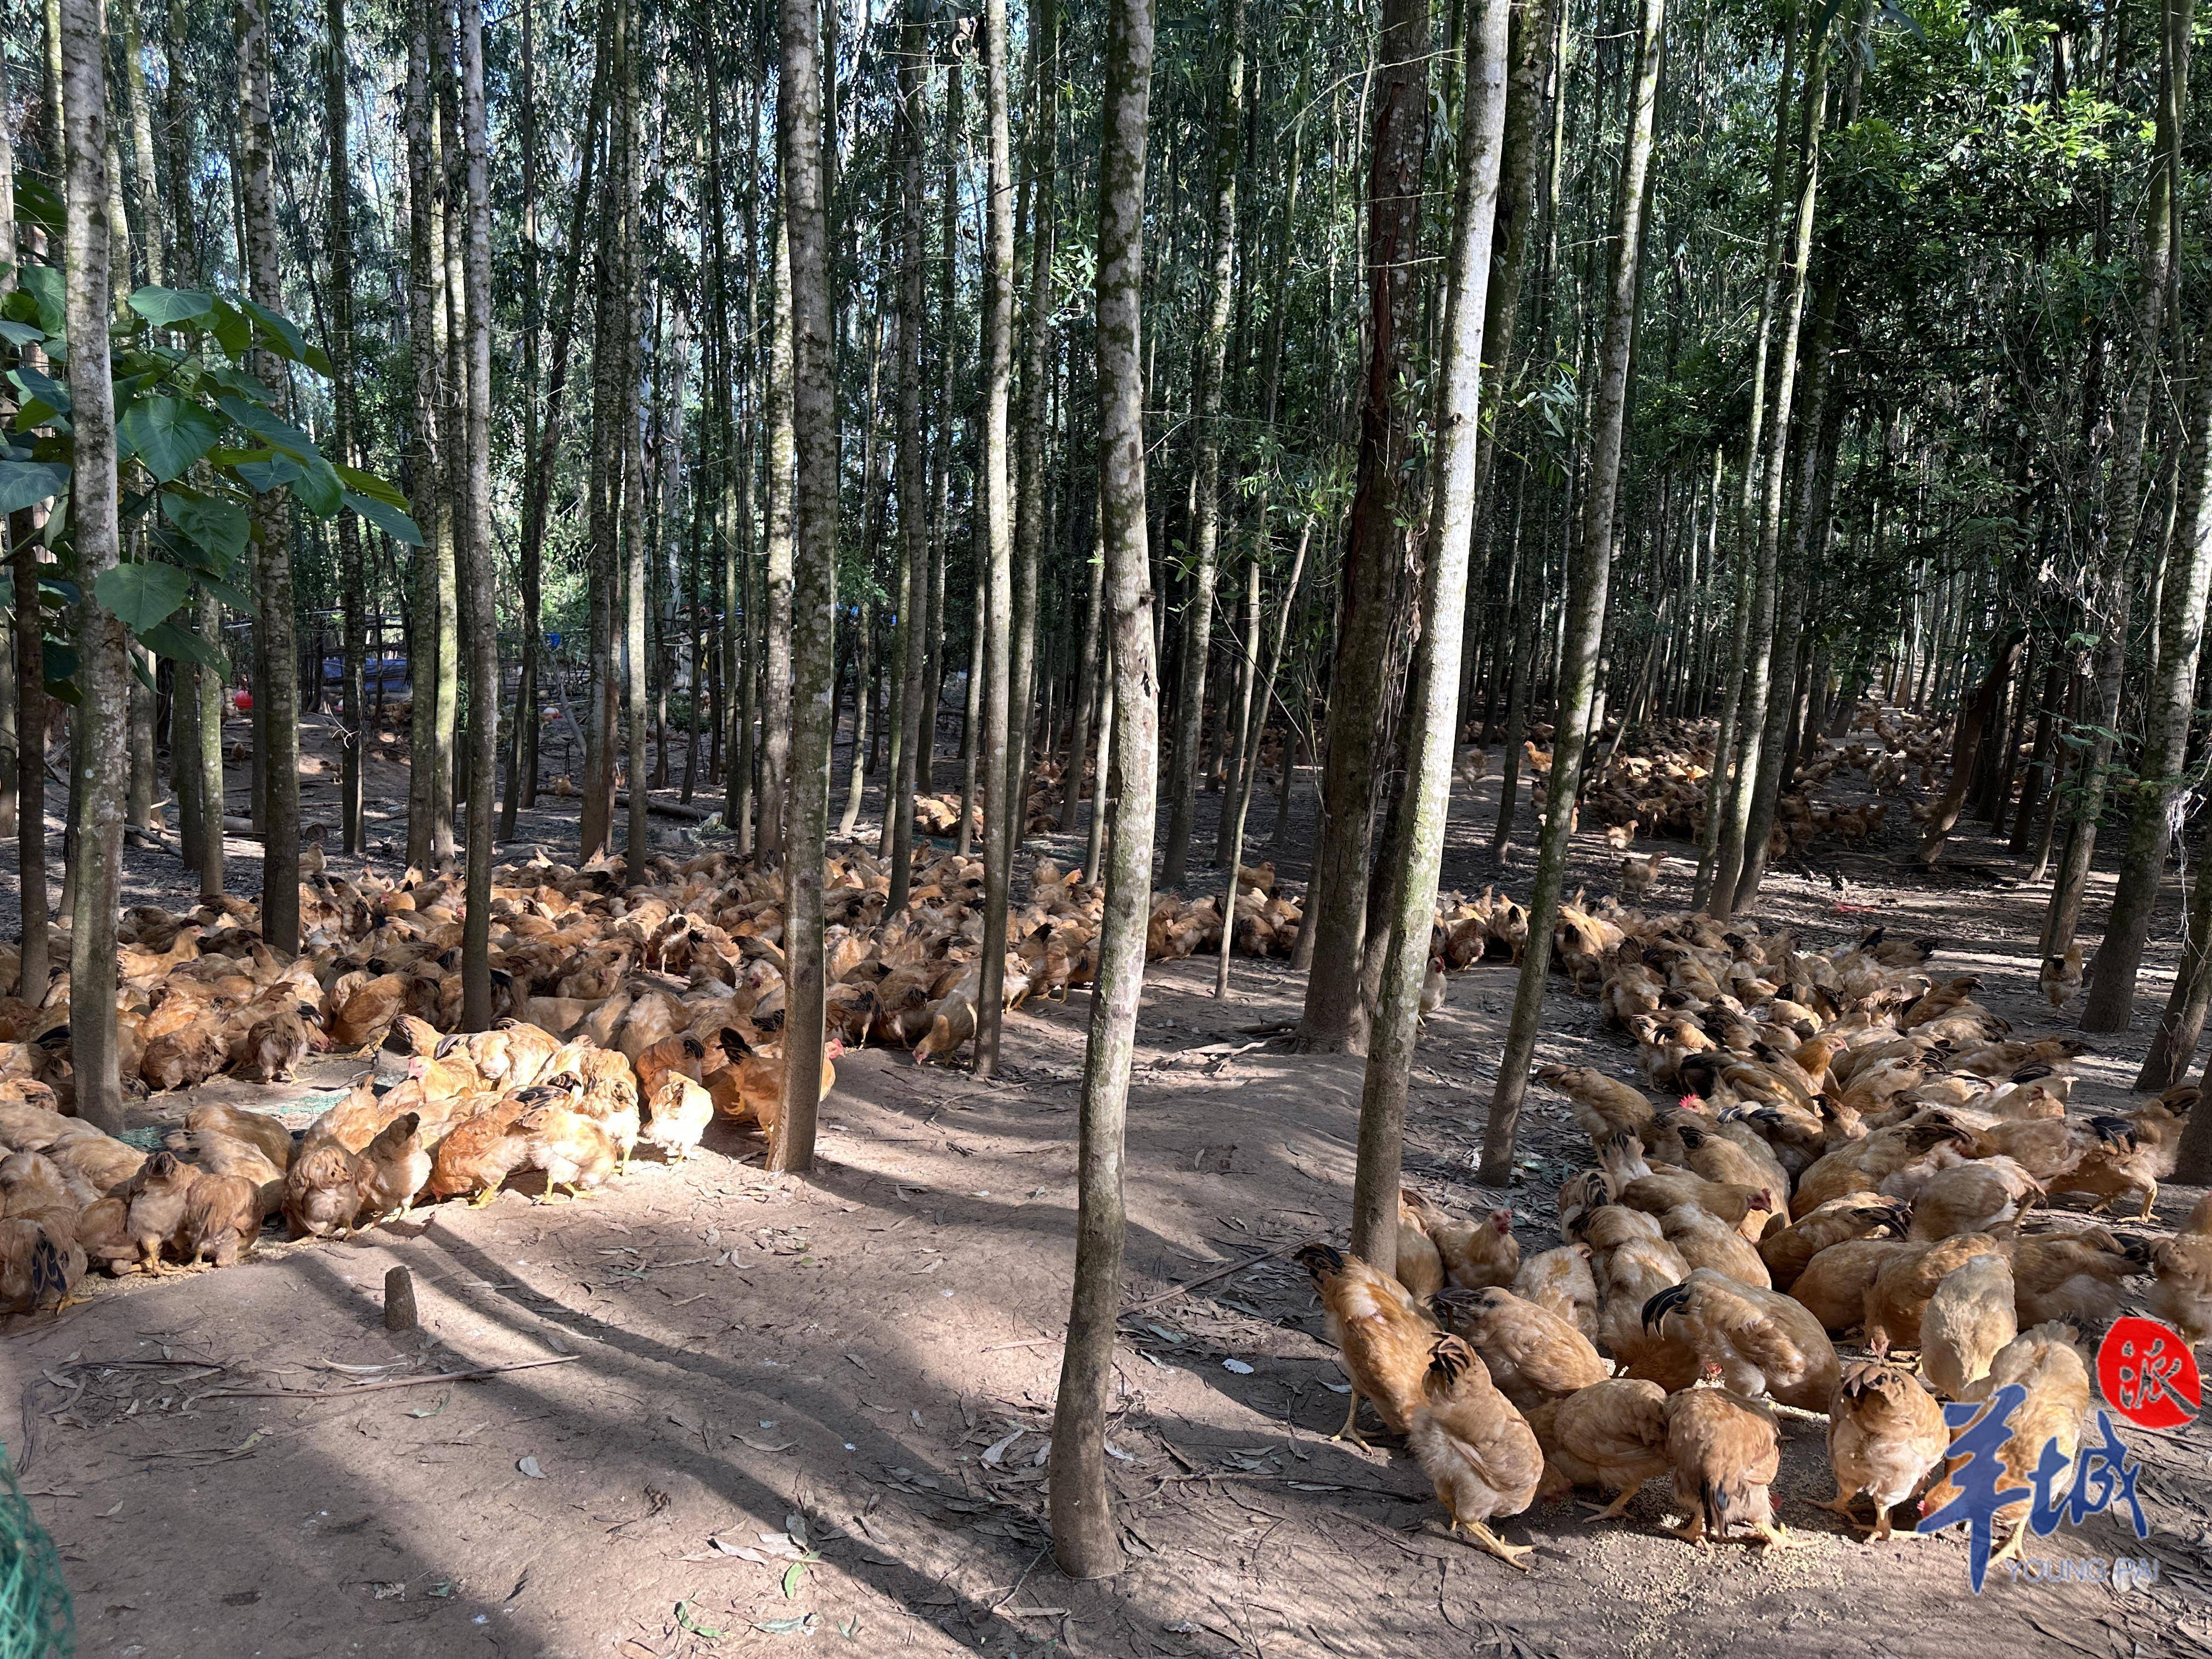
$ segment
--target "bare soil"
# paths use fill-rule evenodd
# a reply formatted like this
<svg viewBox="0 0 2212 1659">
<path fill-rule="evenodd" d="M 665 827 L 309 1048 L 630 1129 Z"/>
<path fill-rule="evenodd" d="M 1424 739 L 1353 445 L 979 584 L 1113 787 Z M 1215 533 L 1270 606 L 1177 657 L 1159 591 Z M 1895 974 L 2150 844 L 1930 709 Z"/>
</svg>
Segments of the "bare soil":
<svg viewBox="0 0 2212 1659">
<path fill-rule="evenodd" d="M 2212 1440 L 2130 1431 L 2153 1534 L 2143 1546 L 2110 1516 L 2033 1547 L 2054 1557 L 2154 1556 L 2158 1585 L 1967 1583 L 1965 1541 L 1906 1538 L 1871 1548 L 1813 1503 L 1832 1491 L 1819 1425 L 1788 1425 L 1779 1507 L 1802 1551 L 1696 1550 L 1657 1530 L 1675 1509 L 1656 1486 L 1620 1522 L 1591 1528 L 1577 1504 L 1540 1505 L 1502 1529 L 1539 1550 L 1526 1577 L 1445 1536 L 1429 1486 L 1400 1443 L 1334 1444 L 1342 1387 L 1304 1274 L 1281 1255 L 1311 1236 L 1342 1236 L 1350 1195 L 1361 1063 L 1298 1055 L 1239 1029 L 1295 1016 L 1303 983 L 1279 964 L 1237 961 L 1232 1000 L 1212 1000 L 1210 962 L 1158 965 L 1148 981 L 1129 1123 L 1129 1271 L 1110 1464 L 1128 1566 L 1110 1581 L 1070 1583 L 1049 1559 L 1042 1468 L 1066 1299 L 1085 997 L 1010 1019 L 1004 1076 L 988 1085 L 883 1050 L 842 1060 L 814 1176 L 768 1176 L 751 1133 L 719 1126 L 687 1165 L 640 1165 L 587 1202 L 544 1206 L 511 1191 L 480 1212 L 450 1204 L 339 1244 L 266 1243 L 246 1267 L 105 1282 L 62 1315 L 9 1321 L 0 1345 L 0 1418 L 38 1516 L 60 1543 L 87 1656 L 690 1656 L 793 1650 L 1115 1656 L 1765 1654 L 1942 1659 L 1993 1651 L 2097 1656 L 2212 1652 Z M 2004 860 L 1963 837 L 1950 875 L 1901 871 L 1902 840 L 1863 856 L 1814 858 L 1849 881 L 1778 874 L 1759 908 L 1825 946 L 1875 922 L 1946 940 L 1936 965 L 1983 975 L 1985 998 L 2022 1028 L 2057 1024 L 2034 992 L 2040 892 L 1975 871 Z M 1588 1157 L 1558 1100 L 1532 1097 L 1522 1172 L 1507 1194 L 1470 1178 L 1515 976 L 1502 963 L 1459 975 L 1423 1039 L 1407 1149 L 1408 1177 L 1456 1208 L 1510 1201 L 1525 1249 L 1553 1244 L 1553 1188 Z M 1489 860 L 1495 779 L 1457 803 L 1445 884 L 1527 891 L 1529 857 Z M 1631 1048 L 1555 981 L 1543 1051 L 1629 1074 Z M 289 1087 L 210 1086 L 303 1121 L 359 1064 L 326 1064 Z M 2141 1029 L 2082 1063 L 2081 1104 L 2119 1106 L 2144 1042 Z M 133 851 L 129 902 L 189 902 L 173 858 Z M 385 1273 L 410 1270 L 422 1327 L 395 1334 L 381 1324 Z M 1255 848 L 1302 877 L 1312 810 L 1303 780 L 1288 848 Z M 573 848 L 572 804 L 548 799 L 524 837 Z M 1591 833 L 1577 854 L 1595 896 L 1616 860 Z M 2170 915 L 2142 997 L 2154 1009 L 2172 966 Z M 400 841 L 404 768 L 371 775 Z M 233 884 L 255 890 L 252 843 L 235 841 Z M 144 1103 L 148 1125 L 180 1116 L 185 1095 Z M 1687 866 L 1671 872 L 1653 906 L 1684 902 Z M 438 1374 L 552 1359 L 478 1382 Z M 2169 1226 L 2197 1194 L 2172 1188 L 2159 1206 Z M 1037 850 L 1080 857 L 1079 840 L 1044 837 Z M 1175 1287 L 1249 1261 L 1186 1295 Z"/>
</svg>

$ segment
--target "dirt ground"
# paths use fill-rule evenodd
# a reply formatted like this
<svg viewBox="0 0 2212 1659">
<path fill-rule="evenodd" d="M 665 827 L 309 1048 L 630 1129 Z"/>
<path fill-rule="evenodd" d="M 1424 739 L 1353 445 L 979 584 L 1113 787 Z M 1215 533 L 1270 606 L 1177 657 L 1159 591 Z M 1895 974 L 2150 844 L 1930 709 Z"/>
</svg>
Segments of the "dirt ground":
<svg viewBox="0 0 2212 1659">
<path fill-rule="evenodd" d="M 842 1060 L 813 1176 L 769 1177 L 752 1133 L 719 1126 L 686 1165 L 640 1164 L 587 1202 L 546 1206 L 509 1191 L 481 1212 L 450 1204 L 340 1244 L 264 1243 L 249 1266 L 106 1283 L 62 1315 L 8 1321 L 0 1346 L 0 1421 L 38 1515 L 60 1543 L 86 1656 L 685 1656 L 793 1650 L 1115 1656 L 1765 1654 L 1943 1659 L 1980 1650 L 2098 1656 L 2212 1653 L 2212 1439 L 2130 1431 L 2153 1534 L 2143 1546 L 2109 1516 L 2036 1547 L 2053 1556 L 2154 1556 L 2154 1588 L 1990 1583 L 1974 1597 L 1960 1537 L 1868 1547 L 1812 1502 L 1832 1490 L 1819 1425 L 1788 1424 L 1778 1507 L 1806 1549 L 1696 1551 L 1657 1530 L 1677 1510 L 1657 1485 L 1620 1522 L 1589 1527 L 1577 1504 L 1540 1505 L 1501 1528 L 1539 1550 L 1526 1577 L 1445 1536 L 1429 1485 L 1398 1442 L 1333 1445 L 1343 1389 L 1304 1274 L 1281 1257 L 1310 1237 L 1341 1237 L 1349 1208 L 1360 1062 L 1300 1056 L 1241 1029 L 1294 1016 L 1303 987 L 1280 964 L 1237 961 L 1232 1000 L 1212 999 L 1210 963 L 1157 966 L 1147 984 L 1130 1112 L 1128 1281 L 1110 1464 L 1128 1566 L 1111 1581 L 1069 1583 L 1047 1549 L 1042 1469 L 1072 1253 L 1075 1124 L 1086 999 L 1010 1018 L 1003 1077 L 988 1085 L 883 1050 Z M 1525 1249 L 1552 1245 L 1555 1183 L 1589 1160 L 1559 1100 L 1533 1091 L 1522 1170 L 1509 1194 L 1471 1178 L 1515 975 L 1494 964 L 1457 977 L 1424 1036 L 1406 1149 L 1408 1178 L 1457 1209 L 1510 1201 Z M 1973 871 L 2001 860 L 1966 838 L 1953 876 L 1902 874 L 1881 849 L 1827 861 L 1850 884 L 1778 874 L 1759 909 L 1827 946 L 1875 921 L 1946 941 L 1937 966 L 1983 975 L 1985 999 L 2023 1028 L 2054 1024 L 2034 992 L 2039 893 Z M 1527 890 L 1531 855 L 1489 859 L 1495 778 L 1456 801 L 1445 885 Z M 1543 1053 L 1630 1073 L 1633 1052 L 1555 981 Z M 366 1063 L 325 1062 L 287 1089 L 211 1088 L 304 1121 Z M 2139 1030 L 2083 1062 L 2077 1105 L 2119 1106 L 2145 1039 Z M 188 899 L 173 858 L 133 851 L 128 902 Z M 403 1265 L 413 1276 L 422 1328 L 392 1335 L 380 1321 L 386 1272 Z M 1304 780 L 1288 848 L 1256 850 L 1302 878 L 1312 801 Z M 550 799 L 524 837 L 573 848 L 573 817 Z M 2143 993 L 2152 1008 L 2172 967 L 2169 915 Z M 233 885 L 255 890 L 252 842 L 234 841 Z M 1582 877 L 1602 892 L 1608 858 L 1592 834 Z M 1669 873 L 1654 908 L 1686 900 L 1687 865 Z M 149 1125 L 181 1115 L 182 1095 L 147 1102 Z M 2172 1188 L 2159 1206 L 2169 1226 L 2197 1194 Z M 1080 856 L 1079 841 L 1045 837 L 1036 850 Z M 442 1375 L 532 1362 L 483 1381 Z"/>
</svg>

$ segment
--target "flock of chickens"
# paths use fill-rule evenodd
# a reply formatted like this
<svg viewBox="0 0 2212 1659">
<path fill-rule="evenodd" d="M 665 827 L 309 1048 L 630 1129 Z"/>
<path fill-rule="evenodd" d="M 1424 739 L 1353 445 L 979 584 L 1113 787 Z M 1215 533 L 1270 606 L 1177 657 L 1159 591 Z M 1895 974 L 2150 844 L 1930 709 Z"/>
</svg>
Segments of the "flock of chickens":
<svg viewBox="0 0 2212 1659">
<path fill-rule="evenodd" d="M 2212 1198 L 2164 1239 L 2038 1212 L 2062 1194 L 2106 1208 L 2131 1200 L 2146 1223 L 2197 1091 L 2177 1088 L 2128 1116 L 2069 1117 L 2070 1039 L 2021 1039 L 1975 998 L 1976 980 L 1925 972 L 1935 944 L 1869 937 L 1827 954 L 1800 951 L 1788 933 L 1726 928 L 1705 916 L 1628 917 L 1617 922 L 1598 986 L 1606 1020 L 1636 1037 L 1647 1080 L 1674 1105 L 1589 1066 L 1544 1066 L 1536 1077 L 1566 1094 L 1595 1161 L 1558 1191 L 1559 1245 L 1523 1260 L 1506 1211 L 1456 1220 L 1411 1189 L 1401 1194 L 1395 1276 L 1321 1243 L 1301 1250 L 1354 1391 L 1342 1434 L 1355 1437 L 1361 1401 L 1407 1441 L 1457 1528 L 1516 1567 L 1530 1550 L 1500 1540 L 1488 1523 L 1580 1486 L 1616 1495 L 1594 1518 L 1620 1516 L 1646 1482 L 1670 1474 L 1691 1542 L 1747 1531 L 1750 1540 L 1787 1546 L 1769 1494 L 1780 1458 L 1777 1408 L 1826 1415 L 1838 1514 L 1869 1499 L 1873 1540 L 1890 1536 L 1893 1510 L 1919 1494 L 1932 1516 L 1958 1492 L 1942 1401 L 1981 1402 L 2008 1384 L 2026 1390 L 2002 1456 L 2010 1485 L 2025 1486 L 2047 1443 L 2074 1456 L 2092 1399 L 2081 1342 L 2119 1315 L 2129 1281 L 2151 1276 L 2148 1306 L 2193 1344 L 2212 1336 Z M 2026 1498 L 1997 1511 L 2015 1554 L 2027 1533 Z M 1835 1341 L 1856 1330 L 1867 1357 L 1840 1358 Z"/>
</svg>

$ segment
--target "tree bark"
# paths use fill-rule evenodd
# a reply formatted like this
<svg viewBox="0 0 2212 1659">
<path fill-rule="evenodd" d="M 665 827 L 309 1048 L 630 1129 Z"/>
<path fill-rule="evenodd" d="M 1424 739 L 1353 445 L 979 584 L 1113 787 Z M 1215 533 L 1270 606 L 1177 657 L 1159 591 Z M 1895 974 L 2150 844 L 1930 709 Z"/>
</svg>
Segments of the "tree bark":
<svg viewBox="0 0 2212 1659">
<path fill-rule="evenodd" d="M 70 502 L 71 538 L 82 597 L 76 608 L 78 742 L 72 757 L 80 797 L 75 855 L 78 866 L 71 933 L 70 1042 L 78 1115 L 111 1134 L 124 1128 L 116 1014 L 118 916 L 127 771 L 127 631 L 97 596 L 98 579 L 118 566 L 120 552 L 118 456 L 108 332 L 112 307 L 106 43 L 101 0 L 62 0 L 60 39 L 64 87 L 64 295 L 73 446 Z"/>
<path fill-rule="evenodd" d="M 793 590 L 790 607 L 793 668 L 784 933 L 788 1014 L 785 1038 L 784 1111 L 770 1151 L 769 1168 L 782 1172 L 811 1169 L 824 1039 L 823 878 L 830 758 L 834 726 L 834 639 L 838 496 L 834 343 L 829 283 L 820 83 L 817 72 L 818 16 L 814 0 L 780 0 L 781 60 L 776 126 L 783 195 L 787 279 L 778 304 L 788 319 L 792 372 L 791 428 L 795 464 Z"/>
<path fill-rule="evenodd" d="M 288 497 L 272 490 L 257 496 L 252 516 L 258 581 L 257 631 L 265 641 L 266 684 L 258 689 L 257 708 L 266 708 L 264 775 L 267 803 L 261 908 L 261 937 L 272 950 L 290 956 L 300 950 L 299 694 Z M 270 58 L 265 0 L 240 0 L 236 14 L 241 111 L 240 163 L 248 291 L 257 303 L 275 313 L 283 310 L 274 189 L 275 142 L 270 113 Z M 262 350 L 249 365 L 266 386 L 282 386 L 287 379 L 281 359 Z"/>
<path fill-rule="evenodd" d="M 2183 810 L 2186 766 L 2208 593 L 2212 591 L 2212 396 L 2207 396 L 2204 376 L 2212 367 L 2212 345 L 2201 350 L 2186 462 L 2186 507 L 2162 590 L 2159 649 L 2151 678 L 2145 739 L 2131 793 L 2134 798 L 2130 834 L 2105 934 L 2092 966 L 2090 988 L 2081 1018 L 2082 1029 L 2095 1031 L 2126 1030 L 2130 1024 L 2136 984 L 2178 817 Z"/>
<path fill-rule="evenodd" d="M 1358 1046 L 1375 760 L 1383 708 L 1395 575 L 1404 557 L 1399 488 L 1410 437 L 1402 381 L 1415 318 L 1423 167 L 1428 137 L 1428 0 L 1385 0 L 1371 96 L 1375 113 L 1368 199 L 1369 356 L 1362 386 L 1357 483 L 1343 562 L 1340 609 L 1328 714 L 1322 830 L 1307 902 L 1316 924 L 1313 963 L 1297 1041 L 1304 1052 L 1347 1052 Z"/>
<path fill-rule="evenodd" d="M 1009 416 L 1013 294 L 1012 180 L 1007 78 L 1006 0 L 985 0 L 982 30 L 988 155 L 988 196 L 984 270 L 984 422 L 981 489 L 987 579 L 983 659 L 986 671 L 979 760 L 983 786 L 985 890 L 974 1059 L 975 1075 L 990 1077 L 998 1065 L 1011 867 L 1020 809 L 1009 774 L 1012 606 L 1012 525 L 1009 470 Z"/>
<path fill-rule="evenodd" d="M 1569 571 L 1565 641 L 1561 661 L 1559 708 L 1541 847 L 1529 908 L 1528 945 L 1521 969 L 1505 1049 L 1489 1113 L 1480 1180 L 1502 1188 L 1510 1179 L 1519 1111 L 1534 1053 L 1595 679 L 1613 549 L 1613 526 L 1627 411 L 1630 360 L 1639 299 L 1639 257 L 1664 29 L 1664 0 L 1642 0 L 1634 86 L 1614 206 L 1614 228 L 1604 333 L 1599 356 L 1582 537 Z"/>
<path fill-rule="evenodd" d="M 352 162 L 349 137 L 348 59 L 345 0 L 325 0 L 325 106 L 328 178 L 326 240 L 330 262 L 328 356 L 331 367 L 334 451 L 341 465 L 357 465 L 355 441 L 358 428 L 352 361 L 353 258 L 350 201 Z M 352 512 L 341 512 L 337 518 L 343 637 L 342 653 L 340 819 L 343 852 L 356 855 L 362 849 L 362 740 L 364 711 L 363 575 L 359 520 Z M 149 249 L 159 249 L 157 231 L 148 238 Z"/>
<path fill-rule="evenodd" d="M 1200 769 L 1200 751 L 1218 565 L 1221 464 L 1224 441 L 1223 405 L 1237 247 L 1237 189 L 1244 114 L 1246 0 L 1221 0 L 1221 71 L 1215 106 L 1211 160 L 1212 209 L 1206 307 L 1195 355 L 1191 587 L 1183 611 L 1182 667 L 1178 683 L 1170 823 L 1160 881 L 1165 890 L 1180 890 L 1185 880 Z"/>
<path fill-rule="evenodd" d="M 439 434 L 441 354 L 436 346 L 436 316 L 441 256 L 436 249 L 433 227 L 434 149 L 429 83 L 430 21 L 428 0 L 408 0 L 408 67 L 404 107 L 410 213 L 409 343 L 412 370 L 412 416 L 409 461 L 411 501 L 422 542 L 416 550 L 410 649 L 410 785 L 406 857 L 410 866 L 427 868 L 434 856 L 438 750 L 436 722 L 441 526 L 445 519 Z M 588 793 L 586 808 L 586 853 L 590 852 Z"/>
<path fill-rule="evenodd" d="M 1070 1316 L 1056 1397 L 1049 1468 L 1049 1516 L 1056 1563 L 1078 1579 L 1110 1575 L 1121 1565 L 1103 1448 L 1121 1297 L 1125 1224 L 1123 1159 L 1127 1102 L 1145 959 L 1157 798 L 1158 690 L 1154 674 L 1146 522 L 1140 313 L 1146 145 L 1153 36 L 1150 0 L 1111 0 L 1106 29 L 1096 292 L 1100 506 L 1105 534 L 1120 793 L 1088 1033 L 1079 1127 L 1077 1243 Z"/>
<path fill-rule="evenodd" d="M 769 436 L 765 578 L 766 588 L 761 757 L 757 848 L 771 863 L 783 856 L 793 738 L 793 566 L 795 447 L 793 379 L 795 355 L 787 226 L 780 222 L 770 228 L 775 269 L 767 396 Z M 779 156 L 785 148 L 779 131 Z M 783 190 L 787 211 L 788 184 Z"/>
<path fill-rule="evenodd" d="M 476 623 L 469 646 L 469 777 L 466 836 L 465 897 L 462 957 L 464 1031 L 488 1030 L 493 1019 L 489 945 L 495 805 L 497 792 L 497 712 L 500 697 L 492 526 L 489 431 L 492 321 L 490 158 L 484 77 L 483 0 L 459 0 L 463 118 L 466 174 L 467 427 L 469 532 L 464 544 L 470 566 L 461 577 L 472 592 Z"/>
<path fill-rule="evenodd" d="M 905 0 L 900 27 L 894 142 L 899 193 L 896 466 L 900 574 L 894 665 L 900 714 L 885 799 L 882 848 L 890 860 L 886 916 L 900 914 L 907 906 L 914 855 L 914 806 L 933 724 L 924 706 L 931 641 L 927 635 L 929 573 L 927 451 L 921 407 L 922 343 L 924 331 L 923 130 L 926 115 L 926 32 L 921 0 Z"/>
</svg>

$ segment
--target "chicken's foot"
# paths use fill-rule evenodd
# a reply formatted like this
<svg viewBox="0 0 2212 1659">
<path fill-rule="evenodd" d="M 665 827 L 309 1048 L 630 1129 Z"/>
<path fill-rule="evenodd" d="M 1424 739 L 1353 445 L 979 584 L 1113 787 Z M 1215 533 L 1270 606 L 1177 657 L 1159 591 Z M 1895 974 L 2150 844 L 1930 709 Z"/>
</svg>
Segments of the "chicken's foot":
<svg viewBox="0 0 2212 1659">
<path fill-rule="evenodd" d="M 1516 1547 L 1504 1541 L 1480 1522 L 1462 1522 L 1454 1518 L 1454 1530 L 1465 1530 L 1477 1547 L 1519 1571 L 1526 1572 L 1532 1571 L 1522 1559 L 1535 1553 L 1534 1547 Z"/>
<path fill-rule="evenodd" d="M 1584 1505 L 1593 1512 L 1583 1517 L 1583 1523 L 1587 1524 L 1620 1517 L 1633 1501 L 1642 1492 L 1644 1482 L 1620 1493 L 1609 1506 Z"/>
<path fill-rule="evenodd" d="M 1330 1439 L 1333 1443 L 1349 1439 L 1364 1449 L 1371 1449 L 1358 1431 L 1356 1421 L 1362 1397 L 1355 1388 L 1352 1394 L 1349 1407 L 1343 1425 Z"/>
</svg>

